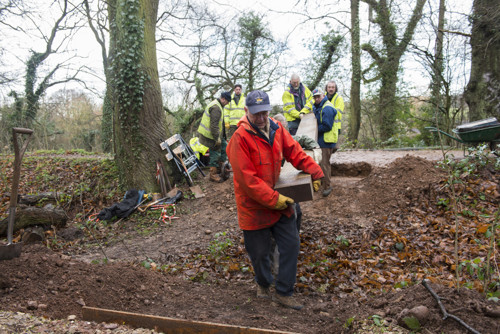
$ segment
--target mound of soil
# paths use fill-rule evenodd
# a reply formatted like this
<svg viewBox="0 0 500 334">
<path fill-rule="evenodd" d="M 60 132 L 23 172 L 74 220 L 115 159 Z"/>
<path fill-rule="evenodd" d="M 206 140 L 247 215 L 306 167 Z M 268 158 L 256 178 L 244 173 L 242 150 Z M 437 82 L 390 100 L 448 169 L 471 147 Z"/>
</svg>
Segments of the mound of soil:
<svg viewBox="0 0 500 334">
<path fill-rule="evenodd" d="M 225 276 L 215 275 L 201 265 L 186 260 L 204 256 L 221 234 L 233 241 L 233 248 L 244 258 L 242 234 L 238 227 L 231 179 L 221 184 L 209 183 L 207 178 L 198 180 L 206 196 L 199 199 L 185 199 L 178 203 L 174 219 L 165 224 L 152 213 L 134 213 L 130 218 L 97 228 L 90 239 L 84 239 L 80 228 L 74 224 L 56 234 L 66 243 L 60 251 L 49 250 L 44 244 L 24 245 L 19 258 L 0 262 L 0 300 L 2 311 L 22 312 L 54 319 L 66 319 L 72 315 L 81 321 L 83 305 L 87 306 L 183 319 L 302 333 L 327 333 L 374 332 L 378 318 L 385 320 L 384 328 L 400 333 L 409 332 L 396 325 L 401 314 L 418 306 L 427 308 L 429 312 L 421 324 L 428 333 L 467 333 L 467 329 L 451 318 L 444 320 L 438 303 L 422 284 L 413 284 L 408 287 L 366 294 L 358 289 L 335 286 L 330 290 L 298 288 L 296 295 L 306 306 L 300 311 L 286 309 L 268 300 L 255 299 L 256 288 L 250 271 Z M 433 161 L 407 154 L 385 165 L 363 164 L 362 158 L 349 167 L 333 164 L 332 181 L 336 189 L 327 199 L 316 193 L 314 201 L 301 203 L 303 213 L 302 234 L 305 244 L 312 239 L 342 236 L 355 243 L 371 233 L 379 234 L 389 216 L 400 214 L 405 208 L 418 206 L 420 199 L 433 197 L 434 185 L 441 183 L 446 174 L 434 167 Z M 430 285 L 441 298 L 447 310 L 481 333 L 500 333 L 499 307 L 476 291 L 463 288 L 459 290 L 434 280 Z M 99 327 L 84 322 L 72 321 L 74 332 L 92 333 Z M 177 272 L 160 270 L 161 266 L 172 268 L 183 265 L 188 269 Z M 19 327 L 6 326 L 0 328 L 12 333 L 19 331 Z M 365 171 L 352 175 L 341 173 L 341 169 Z M 303 249 L 299 261 L 303 267 L 306 256 Z M 341 275 L 340 271 L 329 275 Z"/>
</svg>

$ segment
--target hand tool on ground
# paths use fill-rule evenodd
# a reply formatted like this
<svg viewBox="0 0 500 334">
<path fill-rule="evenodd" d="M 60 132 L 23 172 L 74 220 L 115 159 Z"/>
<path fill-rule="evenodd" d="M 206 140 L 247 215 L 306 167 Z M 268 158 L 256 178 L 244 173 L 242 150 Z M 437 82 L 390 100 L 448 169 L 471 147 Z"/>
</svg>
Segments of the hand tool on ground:
<svg viewBox="0 0 500 334">
<path fill-rule="evenodd" d="M 21 161 L 33 132 L 33 130 L 24 128 L 12 128 L 13 136 L 13 145 L 15 154 L 14 165 L 14 171 L 10 196 L 10 201 L 8 221 L 8 231 L 7 229 L 8 244 L 0 246 L 0 260 L 6 260 L 19 257 L 21 250 L 22 244 L 21 242 L 15 243 L 12 242 L 15 219 L 15 213 L 17 204 L 18 190 L 21 168 Z M 20 150 L 17 135 L 19 134 L 24 134 L 27 136 Z"/>
<path fill-rule="evenodd" d="M 145 211 L 149 208 L 169 198 L 170 197 L 164 197 L 152 202 L 145 205 L 139 206 L 137 208 L 140 212 L 144 212 Z"/>
</svg>

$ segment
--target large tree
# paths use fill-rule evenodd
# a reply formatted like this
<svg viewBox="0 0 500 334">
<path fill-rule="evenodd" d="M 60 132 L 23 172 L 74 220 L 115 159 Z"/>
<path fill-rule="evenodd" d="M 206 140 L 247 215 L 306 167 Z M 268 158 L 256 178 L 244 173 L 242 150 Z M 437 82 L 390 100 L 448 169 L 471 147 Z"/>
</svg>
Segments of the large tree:
<svg viewBox="0 0 500 334">
<path fill-rule="evenodd" d="M 64 0 L 57 4 L 54 4 L 55 8 L 59 5 L 60 14 L 53 23 L 51 30 L 48 34 L 44 32 L 37 26 L 37 30 L 42 34 L 42 38 L 45 42 L 45 49 L 40 51 L 30 50 L 30 56 L 26 62 L 24 93 L 24 97 L 16 92 L 11 92 L 11 96 L 16 100 L 16 109 L 14 119 L 14 126 L 28 127 L 29 128 L 33 126 L 39 109 L 39 103 L 41 98 L 50 87 L 78 79 L 80 68 L 60 79 L 54 79 L 56 73 L 67 67 L 62 61 L 50 66 L 49 70 L 41 74 L 40 69 L 45 65 L 48 58 L 62 49 L 63 42 L 69 40 L 72 29 L 76 24 L 68 22 L 70 15 L 74 13 L 75 9 L 68 0 Z M 27 19 L 36 23 L 37 18 L 27 15 Z M 58 40 L 55 39 L 60 35 L 64 35 Z"/>
<path fill-rule="evenodd" d="M 396 121 L 397 109 L 396 93 L 397 91 L 398 76 L 401 59 L 413 37 L 415 29 L 422 15 L 422 11 L 426 0 L 417 0 L 405 29 L 402 35 L 398 37 L 398 27 L 394 20 L 399 18 L 395 18 L 395 11 L 394 3 L 383 0 L 361 0 L 369 5 L 376 15 L 373 21 L 379 28 L 382 43 L 382 47 L 378 49 L 373 43 L 366 43 L 362 45 L 362 50 L 366 51 L 373 59 L 372 67 L 376 68 L 377 74 L 371 81 L 380 81 L 380 87 L 378 92 L 377 113 L 377 124 L 379 136 L 382 140 L 386 140 L 392 137 L 395 133 L 395 129 L 394 125 Z"/>
<path fill-rule="evenodd" d="M 178 82 L 178 87 L 185 87 L 182 102 L 186 110 L 183 114 L 179 130 L 183 133 L 190 131 L 201 116 L 204 106 L 222 91 L 232 89 L 236 83 L 242 84 L 245 91 L 257 89 L 269 90 L 279 77 L 280 59 L 285 45 L 274 38 L 268 28 L 264 15 L 258 15 L 253 12 L 231 16 L 217 14 L 200 4 L 195 6 L 171 8 L 167 8 L 160 16 L 158 46 L 161 51 L 160 64 L 165 73 L 161 80 L 171 85 Z M 180 115 L 172 112 L 178 120 Z"/>
<path fill-rule="evenodd" d="M 458 124 L 464 121 L 465 109 L 465 103 L 461 97 L 466 81 L 464 74 L 456 69 L 465 68 L 470 61 L 468 48 L 464 49 L 469 40 L 470 36 L 468 32 L 469 26 L 463 19 L 467 14 L 447 10 L 447 0 L 440 0 L 428 4 L 429 8 L 422 20 L 422 27 L 418 43 L 412 43 L 412 53 L 419 61 L 431 80 L 429 87 L 431 93 L 430 98 L 424 98 L 425 105 L 414 115 L 415 126 L 422 131 L 422 137 L 427 143 L 431 143 L 430 139 L 435 136 L 424 128 L 430 125 L 438 127 L 445 132 L 449 132 Z M 441 138 L 445 144 L 452 144 L 457 142 L 443 135 Z"/>
<path fill-rule="evenodd" d="M 284 49 L 284 44 L 276 40 L 267 27 L 266 16 L 252 12 L 230 16 L 226 15 L 221 16 L 201 6 L 192 6 L 184 11 L 180 10 L 177 15 L 162 15 L 160 21 L 161 39 L 159 39 L 163 52 L 161 60 L 165 68 L 174 69 L 165 74 L 165 79 L 189 84 L 190 90 L 196 94 L 194 101 L 213 99 L 215 93 L 223 89 L 230 89 L 237 83 L 242 84 L 245 90 L 264 89 L 269 89 L 279 76 L 279 61 Z M 175 29 L 168 27 L 173 25 Z M 178 67 L 173 68 L 174 64 Z"/>
<path fill-rule="evenodd" d="M 356 146 L 357 144 L 361 122 L 361 64 L 360 35 L 359 8 L 360 0 L 351 0 L 351 62 L 352 66 L 350 100 L 350 119 L 348 133 L 348 139 Z"/>
<path fill-rule="evenodd" d="M 239 35 L 241 39 L 241 45 L 239 51 L 238 68 L 243 69 L 241 78 L 235 78 L 239 81 L 243 80 L 247 87 L 247 91 L 257 90 L 262 90 L 270 86 L 276 78 L 276 71 L 278 68 L 279 57 L 284 48 L 275 41 L 262 16 L 254 12 L 249 12 L 239 18 L 238 22 L 239 30 Z"/>
<path fill-rule="evenodd" d="M 497 0 L 474 0 L 473 5 L 471 46 L 472 48 L 472 56 L 470 78 L 465 94 L 465 98 L 469 107 L 471 121 L 478 120 L 490 116 L 500 117 L 500 17 L 500 7 Z"/>
<path fill-rule="evenodd" d="M 313 40 L 310 47 L 312 55 L 311 61 L 308 65 L 309 68 L 305 76 L 305 83 L 311 90 L 319 86 L 335 63 L 339 60 L 342 54 L 344 37 L 333 29 L 331 29 L 327 32 L 320 35 L 318 39 Z"/>
<path fill-rule="evenodd" d="M 127 189 L 144 189 L 149 192 L 158 189 L 155 178 L 156 172 L 156 160 L 164 155 L 159 145 L 165 139 L 165 132 L 161 93 L 157 64 L 155 32 L 158 9 L 158 0 L 110 0 L 107 4 L 115 10 L 116 16 L 110 24 L 112 28 L 110 32 L 110 42 L 116 46 L 116 56 L 113 60 L 112 75 L 112 83 L 115 100 L 114 105 L 115 160 L 118 167 L 121 186 Z"/>
<path fill-rule="evenodd" d="M 108 46 L 106 42 L 110 30 L 115 29 L 114 25 L 108 26 L 110 22 L 115 22 L 116 16 L 116 8 L 113 6 L 106 6 L 105 0 L 98 0 L 94 1 L 84 0 L 83 3 L 85 13 L 90 28 L 97 42 L 100 46 L 106 85 L 106 89 L 103 101 L 101 129 L 101 144 L 103 152 L 112 152 L 113 148 L 113 113 L 115 100 L 113 90 L 111 68 L 112 70 L 112 60 L 115 56 L 115 49 L 114 40 Z M 91 4 L 95 6 L 91 9 Z"/>
</svg>

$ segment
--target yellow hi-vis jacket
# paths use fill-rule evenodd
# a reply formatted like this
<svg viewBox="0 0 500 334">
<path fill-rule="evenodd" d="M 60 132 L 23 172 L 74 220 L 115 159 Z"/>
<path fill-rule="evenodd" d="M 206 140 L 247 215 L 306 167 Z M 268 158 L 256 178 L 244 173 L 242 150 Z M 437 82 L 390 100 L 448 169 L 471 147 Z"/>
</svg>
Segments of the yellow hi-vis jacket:
<svg viewBox="0 0 500 334">
<path fill-rule="evenodd" d="M 337 110 L 337 114 L 340 114 L 339 123 L 339 129 L 341 129 L 341 125 L 342 115 L 344 111 L 344 101 L 342 97 L 336 92 L 332 97 L 330 100 L 330 101 L 333 105 L 333 107 Z"/>
<path fill-rule="evenodd" d="M 219 135 L 222 131 L 223 113 L 223 109 L 221 105 L 217 99 L 215 99 L 215 100 L 208 104 L 204 111 L 200 125 L 197 131 L 205 137 L 211 139 L 215 141 L 219 138 L 214 138 L 210 130 L 210 116 L 211 118 L 209 111 L 214 105 L 216 105 L 220 108 L 221 112 L 221 116 L 219 122 Z"/>
<path fill-rule="evenodd" d="M 304 85 L 305 93 L 305 105 L 302 110 L 296 110 L 295 106 L 295 102 L 294 95 L 290 91 L 290 86 L 287 86 L 282 96 L 283 108 L 284 115 L 287 121 L 293 121 L 300 118 L 300 113 L 306 114 L 312 112 L 313 98 L 311 91 Z"/>
<path fill-rule="evenodd" d="M 338 139 L 339 130 L 341 125 L 340 119 L 341 117 L 341 113 L 337 110 L 336 116 L 335 116 L 332 128 L 331 130 L 323 134 L 323 138 L 325 143 L 337 143 Z M 334 108 L 332 103 L 331 102 L 327 100 L 322 107 L 320 114 L 320 123 L 322 123 L 323 113 L 323 109 L 327 106 Z"/>
<path fill-rule="evenodd" d="M 200 143 L 198 137 L 193 137 L 192 139 L 191 137 L 189 144 L 191 148 L 196 155 L 198 159 L 205 155 L 209 148 Z"/>
<path fill-rule="evenodd" d="M 232 95 L 232 99 L 229 104 L 225 106 L 224 112 L 224 116 L 225 126 L 228 127 L 231 125 L 237 126 L 239 121 L 245 114 L 245 109 L 244 111 L 245 103 L 245 96 L 242 92 L 239 101 L 237 105 L 234 99 L 235 94 L 233 91 Z"/>
</svg>

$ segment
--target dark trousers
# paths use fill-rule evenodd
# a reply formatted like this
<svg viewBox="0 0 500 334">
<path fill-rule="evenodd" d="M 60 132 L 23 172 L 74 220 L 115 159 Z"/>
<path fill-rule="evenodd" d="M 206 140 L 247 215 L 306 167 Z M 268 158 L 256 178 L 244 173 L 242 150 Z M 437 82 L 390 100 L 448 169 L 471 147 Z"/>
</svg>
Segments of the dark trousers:
<svg viewBox="0 0 500 334">
<path fill-rule="evenodd" d="M 300 118 L 292 121 L 288 121 L 288 125 L 289 131 L 291 135 L 295 135 L 298 129 L 301 120 Z"/>
<path fill-rule="evenodd" d="M 288 217 L 282 215 L 278 222 L 271 227 L 259 230 L 243 230 L 245 247 L 250 257 L 255 274 L 255 279 L 258 284 L 264 287 L 268 287 L 273 283 L 274 279 L 271 270 L 271 236 L 275 239 L 279 252 L 279 271 L 276 278 L 275 285 L 276 291 L 281 295 L 288 296 L 292 295 L 296 279 L 297 267 L 297 261 L 299 252 L 300 242 L 296 224 L 295 215 Z"/>
<path fill-rule="evenodd" d="M 217 148 L 213 146 L 209 146 L 209 167 L 218 167 L 220 162 L 225 162 L 227 159 L 226 151 L 227 143 L 225 139 L 221 139 L 221 146 Z"/>
<path fill-rule="evenodd" d="M 324 174 L 323 185 L 323 189 L 325 190 L 331 187 L 330 176 L 331 178 L 331 168 L 330 159 L 332 154 L 333 148 L 321 148 L 322 156 L 322 160 L 320 164 L 320 166 Z"/>
</svg>

